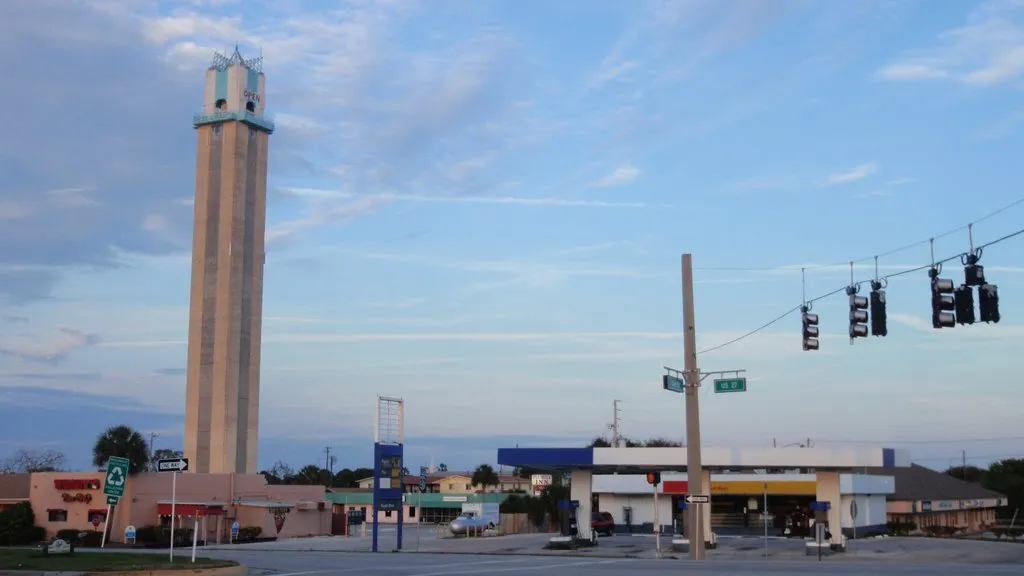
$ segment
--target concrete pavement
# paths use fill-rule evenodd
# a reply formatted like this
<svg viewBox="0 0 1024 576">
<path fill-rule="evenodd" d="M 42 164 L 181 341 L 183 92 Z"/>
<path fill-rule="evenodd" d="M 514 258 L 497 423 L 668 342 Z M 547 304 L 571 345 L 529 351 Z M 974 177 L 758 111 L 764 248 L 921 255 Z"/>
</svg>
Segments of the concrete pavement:
<svg viewBox="0 0 1024 576">
<path fill-rule="evenodd" d="M 888 561 L 836 561 L 835 557 L 821 562 L 776 560 L 760 561 L 722 560 L 694 563 L 684 560 L 573 558 L 545 556 L 499 556 L 381 553 L 326 553 L 283 551 L 271 552 L 249 551 L 212 551 L 206 555 L 236 560 L 247 565 L 252 576 L 384 576 L 482 576 L 498 573 L 513 576 L 547 572 L 565 576 L 649 576 L 677 575 L 681 572 L 709 575 L 755 574 L 759 575 L 826 574 L 844 575 L 961 576 L 966 573 L 976 576 L 1021 574 L 1021 565 L 997 564 L 934 563 L 917 564 Z"/>
<path fill-rule="evenodd" d="M 599 539 L 599 546 L 571 551 L 544 550 L 550 534 L 513 535 L 473 538 L 437 538 L 433 529 L 422 529 L 417 543 L 416 527 L 404 531 L 403 553 L 463 554 L 541 555 L 555 557 L 599 557 L 653 559 L 657 558 L 654 537 L 620 535 Z M 860 562 L 981 563 L 987 564 L 1000 563 L 1024 565 L 1024 544 L 917 538 L 885 538 L 851 541 L 848 552 L 829 558 L 830 563 Z M 262 543 L 207 547 L 203 553 L 213 550 L 264 552 L 364 552 L 370 550 L 370 537 L 329 537 L 294 539 Z M 765 541 L 758 538 L 724 538 L 719 539 L 719 549 L 707 551 L 710 560 L 741 560 L 757 562 L 765 561 Z M 786 560 L 808 562 L 816 559 L 805 556 L 803 540 L 769 539 L 767 557 L 769 561 Z M 381 529 L 378 550 L 389 553 L 395 548 L 396 536 L 394 529 Z M 671 552 L 669 537 L 662 538 L 663 555 L 685 558 L 685 554 Z"/>
</svg>

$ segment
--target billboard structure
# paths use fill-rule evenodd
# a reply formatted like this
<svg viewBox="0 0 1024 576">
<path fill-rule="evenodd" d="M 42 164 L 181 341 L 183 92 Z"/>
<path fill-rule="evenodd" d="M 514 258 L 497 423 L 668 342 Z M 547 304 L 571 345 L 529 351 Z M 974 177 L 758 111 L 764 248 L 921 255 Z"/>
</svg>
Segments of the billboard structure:
<svg viewBox="0 0 1024 576">
<path fill-rule="evenodd" d="M 404 515 L 403 497 L 404 493 L 404 403 L 403 399 L 378 396 L 375 417 L 373 502 L 372 551 L 378 552 L 379 516 L 380 512 L 397 513 L 397 549 L 401 550 L 402 546 Z"/>
</svg>

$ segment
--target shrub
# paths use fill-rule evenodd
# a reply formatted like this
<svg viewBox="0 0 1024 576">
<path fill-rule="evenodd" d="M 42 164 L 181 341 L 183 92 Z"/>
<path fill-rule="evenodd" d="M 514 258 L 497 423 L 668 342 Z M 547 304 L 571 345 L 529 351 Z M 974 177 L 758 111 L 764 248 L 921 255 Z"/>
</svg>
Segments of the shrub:
<svg viewBox="0 0 1024 576">
<path fill-rule="evenodd" d="M 80 538 L 81 531 L 77 529 L 64 529 L 56 531 L 56 539 L 60 539 L 72 544 L 78 545 Z"/>
<path fill-rule="evenodd" d="M 890 521 L 886 523 L 888 534 L 892 536 L 904 536 L 918 529 L 917 524 L 911 521 L 904 522 L 896 521 Z"/>
<path fill-rule="evenodd" d="M 518 514 L 527 512 L 527 505 L 530 498 L 513 494 L 505 499 L 499 506 L 499 511 L 503 514 Z"/>
<path fill-rule="evenodd" d="M 165 539 L 164 532 L 164 528 L 159 526 L 151 525 L 147 525 L 141 527 L 136 530 L 136 542 L 140 544 L 155 544 L 167 541 L 169 543 L 169 535 Z"/>
<path fill-rule="evenodd" d="M 258 526 L 246 526 L 239 529 L 238 537 L 236 541 L 253 541 L 260 537 L 262 533 L 262 528 Z"/>
<path fill-rule="evenodd" d="M 31 506 L 28 502 L 21 502 L 0 511 L 0 546 L 19 546 L 31 544 L 45 540 L 46 534 L 44 529 L 35 525 L 34 515 Z"/>
</svg>

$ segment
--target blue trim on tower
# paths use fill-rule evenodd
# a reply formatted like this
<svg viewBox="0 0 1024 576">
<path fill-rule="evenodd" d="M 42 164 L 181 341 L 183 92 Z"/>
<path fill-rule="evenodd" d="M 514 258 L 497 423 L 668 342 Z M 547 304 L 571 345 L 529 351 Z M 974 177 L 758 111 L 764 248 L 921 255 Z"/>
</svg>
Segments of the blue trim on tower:
<svg viewBox="0 0 1024 576">
<path fill-rule="evenodd" d="M 888 468 L 896 468 L 896 460 L 895 449 L 889 448 L 882 448 L 883 463 L 883 467 Z"/>
<path fill-rule="evenodd" d="M 219 69 L 216 71 L 215 86 L 215 95 L 214 97 L 215 101 L 222 99 L 227 99 L 228 95 L 228 73 L 226 69 Z"/>
<path fill-rule="evenodd" d="M 498 465 L 544 469 L 576 468 L 593 466 L 593 448 L 498 448 Z"/>
<path fill-rule="evenodd" d="M 247 69 L 247 89 L 251 92 L 258 93 L 259 85 L 259 72 L 251 69 Z"/>
</svg>

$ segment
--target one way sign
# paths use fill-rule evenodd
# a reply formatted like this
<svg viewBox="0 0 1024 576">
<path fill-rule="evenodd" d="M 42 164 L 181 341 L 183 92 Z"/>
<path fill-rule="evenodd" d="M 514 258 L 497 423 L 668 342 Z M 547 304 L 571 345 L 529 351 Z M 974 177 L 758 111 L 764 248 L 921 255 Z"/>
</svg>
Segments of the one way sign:
<svg viewBox="0 0 1024 576">
<path fill-rule="evenodd" d="M 187 458 L 180 457 L 182 458 L 177 458 L 161 459 L 157 461 L 157 472 L 184 472 L 188 470 L 189 462 Z"/>
<path fill-rule="evenodd" d="M 688 494 L 686 497 L 686 502 L 692 504 L 706 504 L 710 502 L 710 496 L 706 494 Z"/>
</svg>

